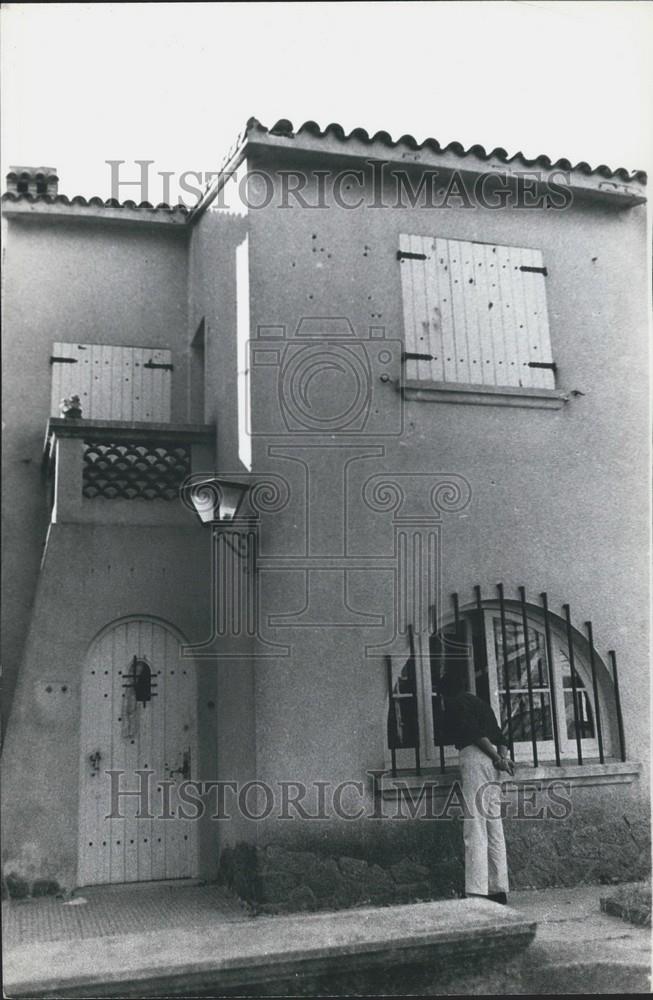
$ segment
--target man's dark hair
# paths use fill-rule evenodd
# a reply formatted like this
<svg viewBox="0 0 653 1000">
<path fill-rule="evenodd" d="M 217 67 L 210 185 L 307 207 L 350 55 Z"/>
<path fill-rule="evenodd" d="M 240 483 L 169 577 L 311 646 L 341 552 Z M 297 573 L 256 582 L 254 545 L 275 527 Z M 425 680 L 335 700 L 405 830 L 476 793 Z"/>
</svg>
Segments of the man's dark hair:
<svg viewBox="0 0 653 1000">
<path fill-rule="evenodd" d="M 448 665 L 438 685 L 440 692 L 445 699 L 449 698 L 453 698 L 467 690 L 467 672 L 466 665 L 455 665 L 457 666 Z"/>
</svg>

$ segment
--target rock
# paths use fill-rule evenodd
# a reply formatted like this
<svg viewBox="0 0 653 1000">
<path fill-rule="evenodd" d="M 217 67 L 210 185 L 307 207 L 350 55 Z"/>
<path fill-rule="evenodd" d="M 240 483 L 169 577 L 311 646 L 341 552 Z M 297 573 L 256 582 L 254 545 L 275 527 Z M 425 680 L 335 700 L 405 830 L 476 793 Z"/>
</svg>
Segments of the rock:
<svg viewBox="0 0 653 1000">
<path fill-rule="evenodd" d="M 390 866 L 388 870 L 396 883 L 403 884 L 412 883 L 422 879 L 426 879 L 430 876 L 430 872 L 429 868 L 408 859 L 404 859 Z"/>
<path fill-rule="evenodd" d="M 292 890 L 288 897 L 287 902 L 289 909 L 301 911 L 312 910 L 317 909 L 317 901 L 315 895 L 307 885 L 300 885 Z"/>
<path fill-rule="evenodd" d="M 405 883 L 395 886 L 393 902 L 397 903 L 409 903 L 429 900 L 435 897 L 429 882 L 424 881 L 423 882 Z"/>
<path fill-rule="evenodd" d="M 338 885 L 337 892 L 319 899 L 318 902 L 320 909 L 331 909 L 336 910 L 353 906 L 359 902 L 361 898 L 361 887 L 359 883 L 355 882 L 351 882 L 344 880 Z"/>
<path fill-rule="evenodd" d="M 357 878 L 362 879 L 370 866 L 366 861 L 349 857 L 341 857 L 338 861 L 339 868 L 343 874 L 349 878 Z"/>
<path fill-rule="evenodd" d="M 361 883 L 361 897 L 364 899 L 369 899 L 375 902 L 386 902 L 390 901 L 394 898 L 395 890 L 395 884 L 393 880 L 386 870 L 377 865 L 370 866 Z"/>
<path fill-rule="evenodd" d="M 264 861 L 266 869 L 293 873 L 302 876 L 315 862 L 318 856 L 310 852 L 290 851 L 275 845 L 269 845 L 264 852 Z"/>
<path fill-rule="evenodd" d="M 331 895 L 339 895 L 347 883 L 334 859 L 315 860 L 313 865 L 306 870 L 304 876 L 305 880 L 317 897 L 323 897 Z"/>
<path fill-rule="evenodd" d="M 259 898 L 262 903 L 273 903 L 286 902 L 292 891 L 298 887 L 297 877 L 289 873 L 273 872 L 272 873 L 261 876 L 259 882 Z"/>
</svg>

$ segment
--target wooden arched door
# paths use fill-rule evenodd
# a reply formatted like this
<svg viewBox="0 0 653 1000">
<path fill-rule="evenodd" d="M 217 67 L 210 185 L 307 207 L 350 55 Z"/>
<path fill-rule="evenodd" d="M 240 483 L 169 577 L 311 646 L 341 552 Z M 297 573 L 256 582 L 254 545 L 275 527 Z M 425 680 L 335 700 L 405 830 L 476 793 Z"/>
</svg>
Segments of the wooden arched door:
<svg viewBox="0 0 653 1000">
<path fill-rule="evenodd" d="M 121 620 L 106 628 L 92 644 L 84 665 L 81 692 L 79 844 L 78 885 L 188 878 L 197 875 L 197 821 L 178 817 L 178 785 L 185 780 L 197 778 L 197 681 L 193 661 L 180 657 L 180 638 L 169 626 L 152 619 L 143 617 Z M 149 789 L 149 798 L 122 795 L 116 801 L 116 792 Z"/>
</svg>

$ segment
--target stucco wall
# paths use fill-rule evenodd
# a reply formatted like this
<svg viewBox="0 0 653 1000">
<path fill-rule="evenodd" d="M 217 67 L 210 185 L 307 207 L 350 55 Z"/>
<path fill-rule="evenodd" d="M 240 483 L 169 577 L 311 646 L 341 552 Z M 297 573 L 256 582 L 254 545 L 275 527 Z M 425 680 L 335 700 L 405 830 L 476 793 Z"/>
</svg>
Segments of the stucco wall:
<svg viewBox="0 0 653 1000">
<path fill-rule="evenodd" d="M 48 520 L 40 466 L 46 421 L 50 413 L 51 348 L 55 341 L 170 348 L 173 354 L 172 419 L 181 423 L 187 419 L 187 362 L 186 353 L 187 267 L 186 234 L 173 229 L 154 231 L 142 226 L 32 219 L 7 222 L 4 273 L 3 404 L 3 481 L 4 485 L 3 610 L 3 719 L 7 718 L 30 612 Z"/>
<path fill-rule="evenodd" d="M 247 235 L 248 227 L 246 215 L 221 211 L 205 213 L 193 227 L 189 244 L 189 338 L 193 336 L 203 319 L 205 332 L 205 420 L 216 427 L 216 462 L 213 470 L 236 479 L 242 467 L 238 453 L 237 315 L 239 290 L 237 268 L 237 253 Z M 230 659 L 224 656 L 225 650 L 219 639 L 212 644 L 218 658 L 205 660 L 205 670 L 218 671 L 218 745 L 217 752 L 219 775 L 222 780 L 238 782 L 241 786 L 257 777 L 256 751 L 255 664 L 246 658 Z M 255 825 L 235 809 L 228 821 L 219 821 L 221 848 L 255 837 Z M 225 578 L 218 572 L 218 580 Z"/>
<path fill-rule="evenodd" d="M 236 382 L 237 360 L 236 329 L 237 297 L 236 251 L 247 235 L 247 222 L 244 217 L 223 212 L 207 212 L 194 226 L 190 237 L 189 304 L 189 334 L 191 339 L 203 318 L 205 322 L 205 421 L 216 424 L 217 447 L 221 468 L 233 471 L 239 467 L 237 443 L 237 386 Z"/>
<path fill-rule="evenodd" d="M 553 356 L 558 366 L 557 386 L 576 391 L 560 411 L 405 401 L 403 436 L 380 440 L 367 430 L 354 445 L 384 450 L 350 467 L 353 500 L 348 507 L 350 553 L 391 556 L 393 541 L 387 515 L 374 515 L 360 500 L 360 485 L 371 473 L 411 471 L 461 473 L 470 483 L 473 498 L 465 511 L 441 516 L 443 593 L 459 592 L 462 605 L 472 600 L 475 583 L 491 598 L 498 580 L 513 589 L 522 584 L 534 600 L 545 589 L 556 614 L 568 602 L 577 623 L 592 619 L 597 649 L 618 651 L 629 758 L 648 761 L 647 510 L 645 213 L 642 207 L 621 211 L 593 202 L 577 202 L 565 211 L 391 208 L 279 208 L 280 182 L 273 172 L 276 193 L 269 207 L 250 212 L 252 326 L 282 326 L 293 332 L 302 317 L 346 317 L 359 338 L 366 338 L 369 325 L 384 326 L 390 338 L 402 338 L 402 305 L 397 247 L 400 232 L 540 248 L 548 269 L 547 289 Z M 362 647 L 374 638 L 373 630 L 342 625 L 342 599 L 334 577 L 334 585 L 317 591 L 319 608 L 299 619 L 303 628 L 269 629 L 294 649 L 289 659 L 255 664 L 258 777 L 306 781 L 360 779 L 366 769 L 384 765 L 386 679 L 382 660 L 366 660 Z M 328 538 L 336 538 L 343 520 L 343 467 L 355 452 L 328 448 L 281 453 L 302 443 L 297 434 L 273 435 L 269 429 L 278 425 L 279 399 L 268 369 L 251 364 L 255 468 L 285 476 L 300 498 L 264 526 L 263 550 L 269 554 L 306 554 L 306 536 L 315 531 L 314 554 L 328 553 Z M 266 612 L 300 612 L 307 596 L 304 574 L 287 571 L 263 575 Z M 381 610 L 389 592 L 383 574 L 350 573 L 350 604 L 365 613 Z M 374 405 L 399 411 L 401 398 L 392 382 L 375 382 Z M 301 493 L 305 474 L 313 485 L 308 506 L 315 514 L 309 530 Z"/>
<path fill-rule="evenodd" d="M 170 533 L 170 527 L 127 527 L 62 524 L 52 526 L 44 565 L 41 573 L 25 653 L 3 752 L 3 858 L 5 874 L 14 872 L 25 879 L 52 878 L 65 888 L 75 887 L 77 875 L 78 789 L 80 748 L 81 676 L 88 650 L 95 636 L 114 620 L 127 616 L 150 616 L 173 626 L 191 643 L 205 640 L 209 598 L 203 583 L 209 571 L 209 554 L 201 530 L 193 526 Z M 216 675 L 198 665 L 198 703 L 200 707 L 200 766 L 206 777 L 216 777 L 216 709 L 207 710 L 207 702 L 216 703 Z M 215 870 L 217 846 L 215 824 L 205 824 L 200 836 L 200 853 L 205 873 Z M 207 725 L 207 712 L 215 718 Z"/>
<path fill-rule="evenodd" d="M 51 343 L 56 340 L 164 346 L 174 351 L 173 419 L 188 420 L 186 353 L 201 319 L 206 329 L 205 419 L 217 425 L 217 467 L 223 474 L 240 472 L 237 367 L 237 249 L 249 233 L 250 331 L 265 327 L 292 333 L 304 316 L 349 321 L 360 344 L 368 344 L 368 327 L 381 328 L 401 349 L 403 325 L 397 237 L 404 232 L 540 248 L 548 269 L 547 296 L 557 382 L 571 397 L 559 411 L 401 400 L 397 350 L 385 381 L 374 375 L 371 423 L 355 438 L 323 437 L 319 449 L 280 424 L 277 367 L 250 362 L 254 472 L 287 480 L 290 500 L 261 519 L 260 626 L 265 637 L 289 645 L 289 656 L 203 663 L 216 685 L 217 774 L 224 780 L 280 782 L 364 781 L 366 802 L 373 807 L 365 772 L 385 765 L 387 685 L 383 655 L 365 656 L 365 645 L 389 641 L 395 543 L 391 511 L 374 511 L 361 499 L 364 483 L 375 473 L 457 474 L 468 480 L 472 497 L 466 508 L 436 516 L 443 594 L 458 591 L 463 607 L 472 600 L 474 584 L 494 598 L 497 580 L 534 598 L 545 589 L 555 614 L 568 601 L 577 624 L 592 619 L 597 649 L 618 651 L 628 757 L 648 761 L 647 573 L 646 352 L 644 212 L 579 202 L 563 212 L 534 210 L 277 208 L 279 180 L 271 207 L 239 216 L 208 211 L 192 229 L 188 263 L 185 236 L 111 227 L 10 225 L 6 315 L 19 336 L 5 347 L 6 487 L 10 496 L 5 537 L 9 688 L 27 625 L 47 520 L 38 465 L 49 401 Z M 34 877 L 75 880 L 78 672 L 91 639 L 104 625 L 122 615 L 147 613 L 171 622 L 190 638 L 205 631 L 210 596 L 207 537 L 198 529 L 69 525 L 53 526 L 6 748 L 5 794 L 12 818 L 5 843 L 8 864 Z M 208 873 L 217 862 L 217 827 L 222 848 L 244 840 L 277 841 L 342 856 L 392 858 L 438 849 L 428 825 L 338 821 L 251 821 L 236 812 L 232 821 L 211 824 L 203 855 Z M 592 817 L 612 812 L 640 821 L 647 784 L 646 773 L 629 786 L 578 789 L 575 818 L 597 827 L 588 858 L 603 834 Z M 70 682 L 70 697 L 54 717 L 34 706 L 33 687 L 46 662 L 54 677 Z M 327 559 L 348 556 L 360 562 L 345 578 Z M 56 788 L 62 806 L 55 817 L 42 788 Z M 513 835 L 513 852 L 527 858 L 525 840 Z M 279 569 L 279 558 L 305 560 L 301 567 Z M 374 421 L 379 414 L 384 427 L 403 432 L 378 436 Z M 309 578 L 304 569 L 312 558 L 323 568 Z M 550 856 L 567 850 L 549 837 Z M 98 582 L 110 551 L 112 571 Z M 377 614 L 386 614 L 385 626 L 371 627 Z M 406 655 L 405 637 L 393 650 Z"/>
</svg>

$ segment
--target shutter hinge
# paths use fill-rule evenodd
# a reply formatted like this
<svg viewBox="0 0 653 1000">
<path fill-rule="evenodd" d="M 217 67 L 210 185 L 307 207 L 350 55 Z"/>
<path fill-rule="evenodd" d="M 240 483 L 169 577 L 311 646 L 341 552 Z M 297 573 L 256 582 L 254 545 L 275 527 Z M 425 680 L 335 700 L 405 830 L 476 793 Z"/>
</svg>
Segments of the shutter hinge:
<svg viewBox="0 0 653 1000">
<path fill-rule="evenodd" d="M 538 267 L 525 265 L 521 265 L 519 269 L 520 271 L 524 272 L 541 274 L 545 277 L 549 275 L 546 267 Z"/>
<path fill-rule="evenodd" d="M 408 251 L 398 250 L 397 253 L 397 260 L 407 259 L 414 260 L 426 260 L 427 258 L 426 254 L 409 252 Z"/>
<path fill-rule="evenodd" d="M 403 363 L 407 360 L 422 360 L 427 361 L 434 360 L 434 356 L 427 354 L 404 352 L 402 352 L 401 359 Z"/>
<path fill-rule="evenodd" d="M 79 359 L 73 358 L 57 356 L 50 356 L 50 364 L 59 363 L 77 363 Z"/>
<path fill-rule="evenodd" d="M 557 366 L 555 362 L 529 362 L 528 367 L 540 369 L 549 369 L 555 373 L 557 370 Z"/>
<path fill-rule="evenodd" d="M 147 369 L 158 369 L 171 371 L 175 370 L 173 364 L 169 363 L 159 363 L 153 362 L 151 358 L 148 362 L 144 363 L 143 367 Z"/>
</svg>

